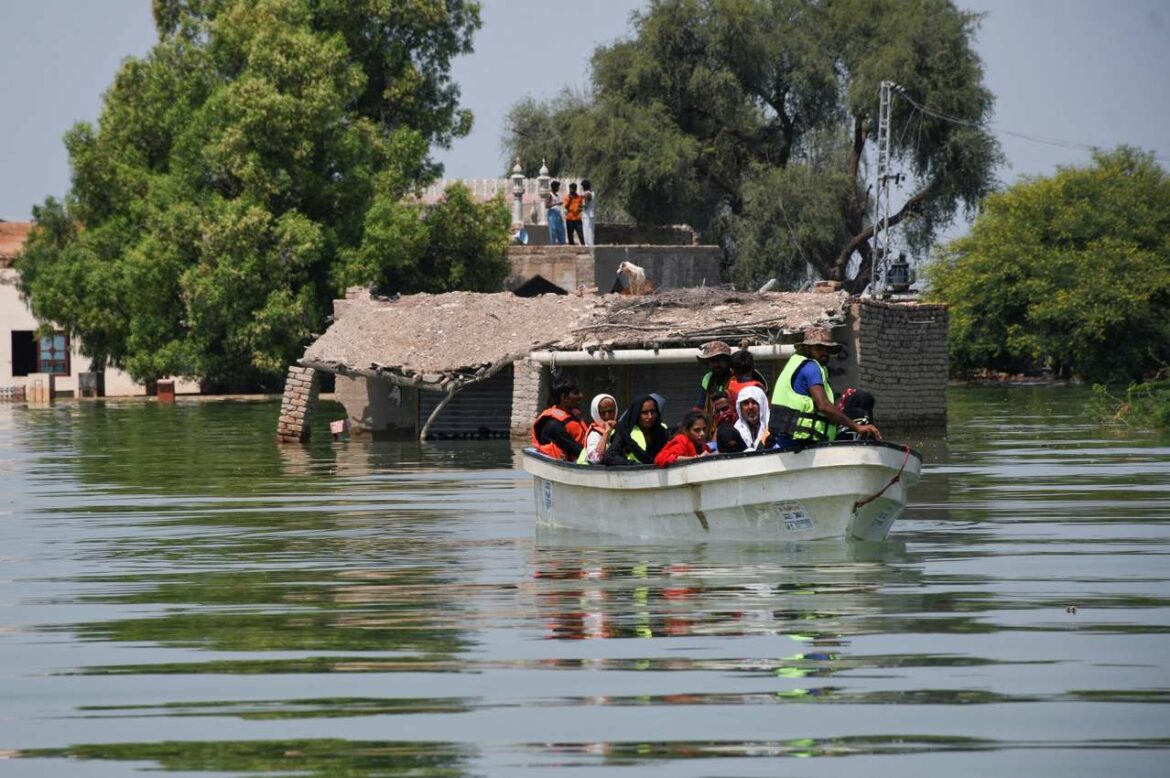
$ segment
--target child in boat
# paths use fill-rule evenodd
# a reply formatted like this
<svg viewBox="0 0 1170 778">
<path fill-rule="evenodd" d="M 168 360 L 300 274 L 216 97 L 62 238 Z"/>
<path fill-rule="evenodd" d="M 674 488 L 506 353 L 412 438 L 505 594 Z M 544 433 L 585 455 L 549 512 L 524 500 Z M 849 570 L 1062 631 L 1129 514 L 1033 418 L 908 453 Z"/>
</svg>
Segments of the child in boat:
<svg viewBox="0 0 1170 778">
<path fill-rule="evenodd" d="M 708 455 L 706 444 L 707 430 L 707 421 L 702 412 L 697 410 L 691 410 L 684 416 L 677 433 L 662 449 L 653 460 L 658 467 L 665 467 L 676 462 L 686 461 Z"/>
<path fill-rule="evenodd" d="M 859 425 L 875 425 L 874 415 L 875 397 L 867 391 L 850 387 L 846 389 L 837 403 L 837 408 L 846 416 Z M 847 428 L 838 430 L 836 440 L 860 440 L 863 436 Z"/>
<path fill-rule="evenodd" d="M 738 394 L 742 389 L 748 386 L 757 386 L 767 395 L 768 387 L 766 379 L 755 367 L 752 353 L 744 348 L 731 354 L 730 359 L 731 378 L 728 383 L 726 389 L 733 407 L 737 404 Z"/>
</svg>

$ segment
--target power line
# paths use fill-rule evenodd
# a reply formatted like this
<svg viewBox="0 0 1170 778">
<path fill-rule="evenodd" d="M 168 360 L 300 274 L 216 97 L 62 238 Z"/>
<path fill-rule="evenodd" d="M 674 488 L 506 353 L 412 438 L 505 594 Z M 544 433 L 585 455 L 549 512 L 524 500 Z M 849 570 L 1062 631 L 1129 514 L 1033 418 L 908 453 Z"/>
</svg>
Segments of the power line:
<svg viewBox="0 0 1170 778">
<path fill-rule="evenodd" d="M 1002 128 L 990 123 L 987 127 L 997 134 L 1010 136 L 1037 143 L 1073 150 L 1093 152 L 1102 148 L 1098 146 L 1059 139 L 1028 134 Z M 899 88 L 895 90 L 908 102 L 920 112 L 947 122 L 979 129 L 983 129 L 984 125 L 977 122 L 956 117 L 926 107 L 914 100 L 903 89 Z M 1166 162 L 1170 162 L 1170 157 L 1154 153 L 1154 158 Z"/>
</svg>

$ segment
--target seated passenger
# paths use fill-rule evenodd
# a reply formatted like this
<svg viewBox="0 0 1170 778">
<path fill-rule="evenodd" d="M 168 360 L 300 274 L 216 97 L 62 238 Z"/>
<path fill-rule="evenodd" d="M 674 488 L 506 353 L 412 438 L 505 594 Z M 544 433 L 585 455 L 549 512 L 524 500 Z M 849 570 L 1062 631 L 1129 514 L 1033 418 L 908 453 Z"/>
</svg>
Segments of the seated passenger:
<svg viewBox="0 0 1170 778">
<path fill-rule="evenodd" d="M 541 412 L 534 422 L 532 432 L 532 446 L 550 458 L 570 461 L 575 461 L 581 453 L 586 436 L 586 426 L 576 418 L 577 404 L 580 400 L 581 393 L 575 382 L 569 379 L 556 382 L 551 390 L 553 405 Z"/>
<path fill-rule="evenodd" d="M 876 400 L 873 394 L 863 390 L 850 387 L 846 389 L 836 404 L 839 410 L 856 424 L 861 426 L 874 425 L 874 408 Z M 837 440 L 860 440 L 862 436 L 850 429 L 838 429 Z"/>
<path fill-rule="evenodd" d="M 604 459 L 606 465 L 615 466 L 645 464 L 652 465 L 656 456 L 667 442 L 668 431 L 662 423 L 658 402 L 649 394 L 635 401 L 618 421 Z"/>
<path fill-rule="evenodd" d="M 711 400 L 711 415 L 707 425 L 708 433 L 707 448 L 711 451 L 715 451 L 717 447 L 715 433 L 722 424 L 727 423 L 734 424 L 737 418 L 734 408 L 726 391 L 718 391 L 713 394 Z"/>
<path fill-rule="evenodd" d="M 771 434 L 768 428 L 769 410 L 764 392 L 759 386 L 745 386 L 739 393 L 737 404 L 737 419 L 734 423 L 724 422 L 717 431 L 717 446 L 719 453 L 736 453 L 773 448 Z"/>
<path fill-rule="evenodd" d="M 747 386 L 757 386 L 763 390 L 766 398 L 768 389 L 767 382 L 761 373 L 754 368 L 754 356 L 746 349 L 742 349 L 733 353 L 730 358 L 730 367 L 732 375 L 727 385 L 727 390 L 732 406 L 736 405 L 738 393 L 743 388 Z"/>
<path fill-rule="evenodd" d="M 686 461 L 710 454 L 706 446 L 707 422 L 701 411 L 693 410 L 685 414 L 677 434 L 669 440 L 655 458 L 654 462 L 659 467 L 665 467 L 676 462 Z"/>
<path fill-rule="evenodd" d="M 587 434 L 585 444 L 577 460 L 577 464 L 601 464 L 616 422 L 617 410 L 615 398 L 609 394 L 603 393 L 595 396 L 591 403 L 591 421 Z"/>
</svg>

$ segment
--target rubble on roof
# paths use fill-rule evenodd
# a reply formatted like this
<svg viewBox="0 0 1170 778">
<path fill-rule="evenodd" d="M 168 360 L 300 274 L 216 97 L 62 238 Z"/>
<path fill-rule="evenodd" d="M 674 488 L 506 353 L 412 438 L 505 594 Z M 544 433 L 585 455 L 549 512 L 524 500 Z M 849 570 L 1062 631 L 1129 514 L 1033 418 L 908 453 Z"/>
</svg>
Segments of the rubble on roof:
<svg viewBox="0 0 1170 778">
<path fill-rule="evenodd" d="M 338 373 L 381 376 L 397 383 L 444 391 L 455 385 L 482 379 L 532 351 L 691 347 L 712 339 L 723 339 L 734 347 L 742 341 L 751 345 L 790 342 L 804 329 L 844 322 L 846 293 L 752 293 L 703 288 L 666 290 L 641 297 L 613 295 L 545 295 L 523 298 L 508 293 L 484 294 L 460 292 L 403 296 L 393 301 L 363 299 L 347 300 L 337 321 L 305 353 L 300 364 Z"/>
</svg>

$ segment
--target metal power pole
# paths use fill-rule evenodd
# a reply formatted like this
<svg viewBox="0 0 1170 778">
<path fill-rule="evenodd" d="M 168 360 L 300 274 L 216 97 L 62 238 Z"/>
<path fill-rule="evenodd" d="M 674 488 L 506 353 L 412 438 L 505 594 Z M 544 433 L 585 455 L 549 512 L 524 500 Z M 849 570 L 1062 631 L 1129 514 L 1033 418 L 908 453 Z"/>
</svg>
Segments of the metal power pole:
<svg viewBox="0 0 1170 778">
<path fill-rule="evenodd" d="M 890 187 L 892 176 L 890 172 L 890 134 L 892 91 L 897 87 L 893 81 L 882 81 L 880 85 L 880 98 L 877 135 L 877 168 L 876 207 L 870 291 L 875 297 L 885 291 L 887 281 L 886 274 L 892 254 L 892 247 L 889 229 L 890 209 Z"/>
</svg>

